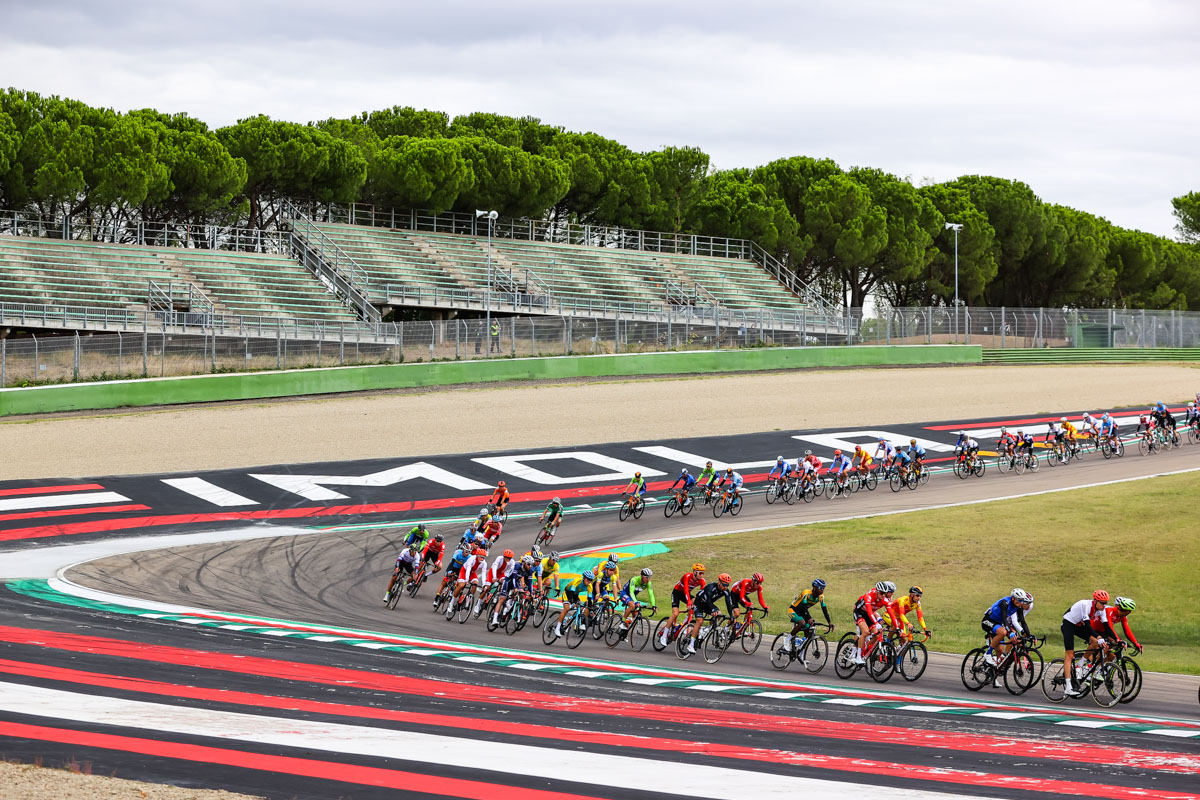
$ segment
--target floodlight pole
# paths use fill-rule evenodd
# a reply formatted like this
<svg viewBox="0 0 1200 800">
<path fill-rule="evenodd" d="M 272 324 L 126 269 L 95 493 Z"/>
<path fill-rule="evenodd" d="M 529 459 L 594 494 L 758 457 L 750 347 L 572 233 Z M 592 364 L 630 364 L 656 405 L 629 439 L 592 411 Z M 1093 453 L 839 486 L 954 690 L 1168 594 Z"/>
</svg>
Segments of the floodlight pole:
<svg viewBox="0 0 1200 800">
<path fill-rule="evenodd" d="M 484 334 L 487 351 L 486 358 L 490 358 L 492 344 L 491 317 L 492 273 L 492 246 L 491 242 L 493 222 L 498 218 L 498 211 L 476 210 L 476 218 L 485 218 L 487 222 L 488 245 L 487 250 L 487 277 L 485 323 L 485 329 Z"/>
<path fill-rule="evenodd" d="M 962 228 L 964 224 L 958 223 L 945 222 L 945 229 L 952 229 L 954 232 L 955 246 L 955 292 L 954 296 L 955 316 L 954 330 L 955 336 L 955 343 L 957 344 L 959 340 L 959 273 L 958 242 L 959 232 Z"/>
</svg>

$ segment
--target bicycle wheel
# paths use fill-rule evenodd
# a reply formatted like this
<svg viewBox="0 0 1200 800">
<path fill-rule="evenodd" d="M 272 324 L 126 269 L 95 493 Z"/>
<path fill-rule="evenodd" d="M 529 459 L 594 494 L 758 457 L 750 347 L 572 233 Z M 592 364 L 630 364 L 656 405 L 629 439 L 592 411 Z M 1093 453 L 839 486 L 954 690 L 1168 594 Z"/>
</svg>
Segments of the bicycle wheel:
<svg viewBox="0 0 1200 800">
<path fill-rule="evenodd" d="M 443 614 L 446 606 L 450 599 L 450 594 L 447 588 L 443 587 L 435 599 L 434 612 L 438 614 Z"/>
<path fill-rule="evenodd" d="M 1013 658 L 1004 673 L 1003 678 L 1005 687 L 1011 695 L 1021 695 L 1031 687 L 1037 679 L 1041 661 L 1041 656 L 1034 651 L 1020 650 Z"/>
<path fill-rule="evenodd" d="M 879 480 L 877 473 L 874 470 L 867 473 L 866 486 L 869 491 L 873 491 L 877 488 Z"/>
<path fill-rule="evenodd" d="M 920 472 L 919 479 L 920 477 L 920 483 L 923 485 L 928 484 L 930 477 L 929 469 L 922 465 Z"/>
<path fill-rule="evenodd" d="M 1120 702 L 1126 690 L 1126 673 L 1115 664 L 1111 663 L 1101 666 L 1101 680 L 1092 682 L 1092 698 L 1100 707 L 1109 708 Z"/>
<path fill-rule="evenodd" d="M 544 626 L 542 629 L 542 642 L 548 646 L 551 645 L 559 638 L 555 632 L 556 624 L 550 624 Z"/>
<path fill-rule="evenodd" d="M 1058 462 L 1057 452 L 1052 449 L 1047 451 L 1045 455 L 1046 457 L 1045 459 L 1047 464 L 1052 467 L 1056 466 Z"/>
<path fill-rule="evenodd" d="M 1018 475 L 1022 474 L 1026 468 L 1026 463 L 1024 455 L 1018 455 L 1013 465 L 1013 472 Z"/>
<path fill-rule="evenodd" d="M 811 674 L 816 674 L 822 671 L 827 661 L 830 649 L 827 641 L 822 635 L 811 635 L 801 647 L 799 657 L 806 671 Z"/>
<path fill-rule="evenodd" d="M 391 609 L 395 609 L 400 595 L 400 587 L 394 587 L 392 591 L 387 594 L 387 598 L 385 601 L 385 607 Z"/>
<path fill-rule="evenodd" d="M 1145 437 L 1141 437 L 1138 444 L 1140 454 L 1144 456 L 1149 454 L 1151 451 L 1151 447 L 1149 441 Z"/>
<path fill-rule="evenodd" d="M 889 479 L 889 486 L 892 492 L 898 493 L 902 487 L 901 477 L 898 472 L 893 472 Z"/>
<path fill-rule="evenodd" d="M 712 511 L 714 518 L 720 518 L 725 510 L 725 501 L 723 496 L 715 499 L 712 505 Z"/>
<path fill-rule="evenodd" d="M 606 606 L 602 608 L 590 627 L 592 638 L 598 640 L 604 636 L 610 627 L 614 625 L 614 613 L 611 607 Z"/>
<path fill-rule="evenodd" d="M 1124 655 L 1119 662 L 1119 667 L 1125 674 L 1126 689 L 1120 700 L 1121 703 L 1129 703 L 1137 697 L 1140 692 L 1142 684 L 1142 671 L 1136 660 Z"/>
<path fill-rule="evenodd" d="M 747 654 L 753 654 L 760 647 L 762 639 L 762 626 L 759 620 L 755 619 L 744 629 L 740 637 L 741 649 Z"/>
<path fill-rule="evenodd" d="M 655 626 L 651 639 L 651 643 L 655 651 L 662 652 L 670 643 L 669 638 L 667 644 L 662 644 L 662 635 L 665 630 L 669 630 L 669 618 L 664 618 L 659 620 Z"/>
<path fill-rule="evenodd" d="M 982 459 L 977 459 L 973 467 L 973 474 L 977 477 L 983 477 L 986 471 L 986 462 Z"/>
<path fill-rule="evenodd" d="M 842 636 L 836 649 L 835 662 L 835 672 L 840 678 L 847 679 L 854 675 L 860 666 L 852 662 L 853 656 L 856 645 L 856 634 L 849 632 Z"/>
<path fill-rule="evenodd" d="M 690 628 L 679 631 L 675 641 L 675 652 L 678 659 L 683 660 L 689 659 L 694 654 L 687 649 L 691 638 L 690 633 Z"/>
<path fill-rule="evenodd" d="M 895 653 L 890 643 L 883 641 L 876 645 L 867 658 L 867 671 L 871 678 L 879 683 L 887 682 L 895 672 Z"/>
<path fill-rule="evenodd" d="M 1065 688 L 1064 658 L 1056 658 L 1050 661 L 1042 676 L 1041 685 L 1043 693 L 1047 700 L 1054 703 L 1061 703 L 1066 699 Z"/>
<path fill-rule="evenodd" d="M 644 617 L 638 616 L 631 625 L 627 635 L 631 648 L 635 651 L 640 651 L 644 650 L 650 638 L 650 624 Z"/>
<path fill-rule="evenodd" d="M 568 615 L 566 622 L 568 626 L 564 632 L 565 636 L 566 644 L 569 649 L 574 649 L 578 647 L 586 637 L 587 631 L 587 624 L 581 612 L 577 610 L 572 614 Z"/>
<path fill-rule="evenodd" d="M 547 595 L 543 593 L 538 599 L 535 604 L 530 619 L 534 627 L 540 627 L 545 620 L 549 609 L 549 599 Z"/>
<path fill-rule="evenodd" d="M 1113 455 L 1113 450 L 1106 441 L 1098 445 L 1098 446 L 1101 453 L 1104 459 L 1107 460 L 1111 459 Z"/>
<path fill-rule="evenodd" d="M 904 478 L 904 485 L 911 491 L 915 491 L 919 484 L 919 477 L 911 473 Z"/>
<path fill-rule="evenodd" d="M 739 496 L 734 498 L 730 505 L 730 514 L 734 516 L 738 515 L 742 509 L 743 503 L 741 496 Z"/>
<path fill-rule="evenodd" d="M 731 643 L 732 631 L 728 624 L 720 624 L 704 638 L 703 651 L 704 660 L 708 663 L 715 664 L 720 660 Z"/>
<path fill-rule="evenodd" d="M 826 490 L 825 480 L 816 475 L 810 483 L 814 497 L 823 495 Z"/>
<path fill-rule="evenodd" d="M 673 497 L 671 497 L 664 506 L 664 516 L 669 519 L 679 508 L 678 501 Z"/>
<path fill-rule="evenodd" d="M 443 615 L 447 621 L 452 621 L 458 612 L 459 608 L 459 602 L 457 598 L 452 597 L 450 601 L 446 605 Z"/>
<path fill-rule="evenodd" d="M 623 522 L 629 517 L 630 513 L 630 505 L 627 503 L 623 503 L 618 512 L 619 521 Z"/>
<path fill-rule="evenodd" d="M 620 629 L 620 625 L 615 622 L 606 630 L 604 637 L 604 643 L 610 648 L 616 647 L 624 637 L 625 632 Z"/>
<path fill-rule="evenodd" d="M 1002 474 L 1008 472 L 1011 468 L 1012 464 L 1007 456 L 1003 454 L 996 456 L 995 463 L 996 470 Z"/>
<path fill-rule="evenodd" d="M 963 684 L 969 691 L 978 691 L 986 685 L 992 684 L 992 670 L 985 660 L 985 648 L 975 648 L 967 653 L 960 668 L 960 677 Z"/>
<path fill-rule="evenodd" d="M 911 642 L 898 656 L 897 666 L 902 677 L 907 681 L 911 682 L 919 679 L 927 667 L 928 659 L 927 648 L 920 642 Z"/>
<path fill-rule="evenodd" d="M 774 639 L 772 643 L 770 655 L 770 660 L 772 667 L 781 671 L 786 669 L 790 664 L 792 660 L 792 655 L 791 651 L 783 649 L 784 644 L 792 634 L 785 632 L 777 635 Z"/>
<path fill-rule="evenodd" d="M 816 495 L 816 492 L 811 482 L 800 489 L 803 500 L 806 504 L 812 502 Z"/>
<path fill-rule="evenodd" d="M 683 516 L 688 516 L 695 506 L 695 500 L 689 495 L 684 497 L 683 502 L 680 507 L 680 511 Z"/>
<path fill-rule="evenodd" d="M 1200 439 L 1200 433 L 1198 433 L 1196 426 L 1193 425 L 1188 427 L 1187 432 L 1188 444 L 1195 444 L 1198 439 Z"/>
<path fill-rule="evenodd" d="M 779 493 L 777 484 L 771 484 L 764 493 L 764 497 L 768 505 L 773 504 L 779 496 Z"/>
<path fill-rule="evenodd" d="M 1125 447 L 1124 442 L 1119 439 L 1117 439 L 1114 448 L 1115 455 L 1119 458 L 1123 457 L 1125 451 Z"/>
<path fill-rule="evenodd" d="M 471 614 L 475 603 L 475 591 L 467 594 L 459 604 L 459 608 L 457 613 L 459 624 L 464 624 L 467 620 L 471 618 Z"/>
<path fill-rule="evenodd" d="M 645 507 L 645 503 L 643 499 L 639 497 L 634 506 L 632 513 L 634 519 L 640 519 L 644 513 Z"/>
</svg>

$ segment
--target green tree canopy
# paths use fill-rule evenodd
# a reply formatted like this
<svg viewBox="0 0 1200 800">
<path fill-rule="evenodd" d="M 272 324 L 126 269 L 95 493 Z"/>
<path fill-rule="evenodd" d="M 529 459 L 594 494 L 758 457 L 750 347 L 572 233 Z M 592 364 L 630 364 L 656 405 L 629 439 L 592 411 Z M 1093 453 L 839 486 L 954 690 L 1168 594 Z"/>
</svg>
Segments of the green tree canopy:
<svg viewBox="0 0 1200 800">
<path fill-rule="evenodd" d="M 1177 223 L 1176 230 L 1184 241 L 1195 244 L 1200 244 L 1200 192 L 1192 192 L 1188 194 L 1174 198 L 1172 202 Z"/>
<path fill-rule="evenodd" d="M 799 226 L 781 198 L 770 195 L 764 186 L 753 181 L 748 170 L 728 170 L 714 173 L 706 178 L 702 191 L 690 210 L 689 227 L 706 235 L 751 240 L 772 252 L 783 242 L 794 242 Z"/>
</svg>

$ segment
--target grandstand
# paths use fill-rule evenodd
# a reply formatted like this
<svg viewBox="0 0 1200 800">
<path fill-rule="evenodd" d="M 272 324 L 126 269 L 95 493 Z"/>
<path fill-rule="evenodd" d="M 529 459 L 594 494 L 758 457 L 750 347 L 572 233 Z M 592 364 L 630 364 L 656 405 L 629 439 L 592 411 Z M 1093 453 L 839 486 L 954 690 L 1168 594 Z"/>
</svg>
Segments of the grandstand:
<svg viewBox="0 0 1200 800">
<path fill-rule="evenodd" d="M 298 263 L 285 255 L 235 251 L 145 246 L 4 236 L 0 238 L 0 303 L 65 306 L 132 311 L 147 309 L 151 303 L 152 285 L 195 287 L 194 295 L 212 302 L 207 311 L 236 316 L 296 318 L 335 321 L 354 321 L 355 315 Z"/>
</svg>

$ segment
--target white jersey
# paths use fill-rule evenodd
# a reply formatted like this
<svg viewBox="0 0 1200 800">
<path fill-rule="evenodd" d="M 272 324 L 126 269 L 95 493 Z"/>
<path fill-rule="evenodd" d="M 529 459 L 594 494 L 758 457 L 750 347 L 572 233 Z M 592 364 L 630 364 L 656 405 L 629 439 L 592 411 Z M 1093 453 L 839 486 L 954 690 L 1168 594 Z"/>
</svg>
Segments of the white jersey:
<svg viewBox="0 0 1200 800">
<path fill-rule="evenodd" d="M 892 443 L 884 441 L 879 444 L 875 452 L 875 457 L 878 458 L 881 452 L 883 453 L 886 458 L 892 458 L 896 455 L 896 450 Z"/>
<path fill-rule="evenodd" d="M 415 553 L 406 547 L 397 558 L 397 566 L 401 564 L 408 564 L 414 567 L 419 563 L 421 556 L 419 550 Z"/>
<path fill-rule="evenodd" d="M 1085 624 L 1089 624 L 1092 618 L 1099 619 L 1104 613 L 1104 606 L 1100 606 L 1096 612 L 1092 612 L 1093 600 L 1089 598 L 1078 601 L 1072 605 L 1064 615 L 1063 619 L 1075 625 Z"/>
<path fill-rule="evenodd" d="M 978 449 L 980 445 L 976 439 L 972 438 L 968 438 L 965 443 L 965 447 L 968 449 Z"/>
<path fill-rule="evenodd" d="M 460 575 L 460 580 L 476 580 L 482 578 L 486 567 L 486 556 L 479 556 L 471 555 L 464 563 Z"/>
<path fill-rule="evenodd" d="M 516 559 L 508 559 L 508 563 L 504 564 L 506 558 L 502 555 L 496 558 L 493 562 L 487 573 L 487 582 L 493 582 L 503 579 L 510 575 L 515 567 Z"/>
<path fill-rule="evenodd" d="M 817 464 L 807 459 L 805 459 L 800 462 L 800 466 L 803 473 L 808 474 L 814 474 L 817 470 Z"/>
</svg>

